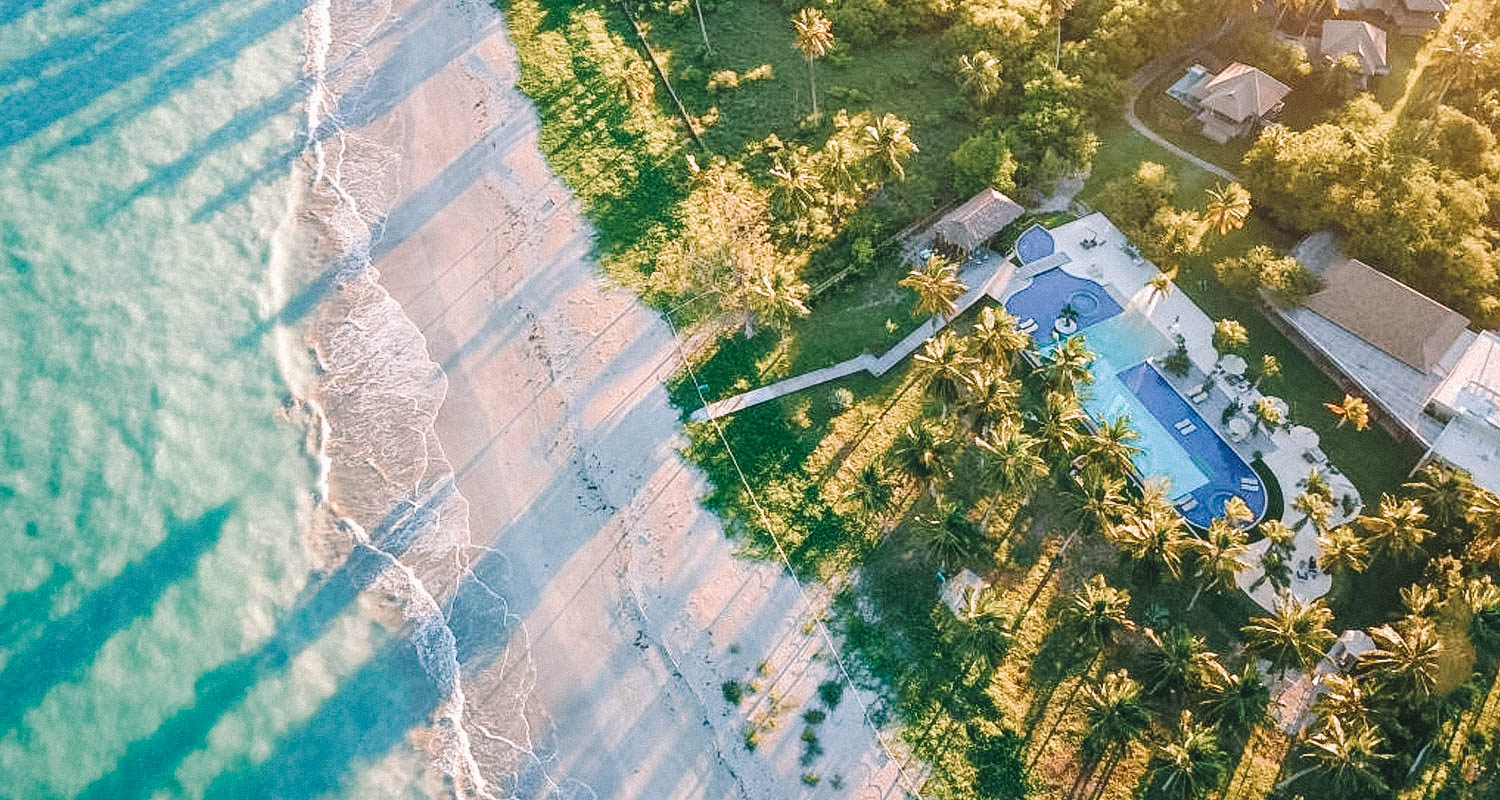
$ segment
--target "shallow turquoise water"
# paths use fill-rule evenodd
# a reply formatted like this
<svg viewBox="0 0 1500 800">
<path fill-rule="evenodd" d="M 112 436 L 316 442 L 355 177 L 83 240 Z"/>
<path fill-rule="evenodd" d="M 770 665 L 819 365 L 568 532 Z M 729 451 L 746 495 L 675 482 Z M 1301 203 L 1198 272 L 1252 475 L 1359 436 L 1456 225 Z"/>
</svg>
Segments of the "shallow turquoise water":
<svg viewBox="0 0 1500 800">
<path fill-rule="evenodd" d="M 407 796 L 416 793 L 421 765 L 410 747 L 358 747 L 307 732 L 340 732 L 325 710 L 350 681 L 374 674 L 395 693 L 411 668 L 369 669 L 392 648 L 391 636 L 356 605 L 352 588 L 322 582 L 305 532 L 316 478 L 304 423 L 281 413 L 300 374 L 300 333 L 266 325 L 286 300 L 280 287 L 300 256 L 292 197 L 304 93 L 302 3 L 277 0 L 225 3 L 218 0 L 10 0 L 0 8 L 0 551 L 0 797 Z M 296 769 L 316 761 L 318 774 L 302 785 Z M 285 756 L 312 743 L 321 748 L 314 759 Z M 256 771 L 284 771 L 271 784 Z"/>
</svg>

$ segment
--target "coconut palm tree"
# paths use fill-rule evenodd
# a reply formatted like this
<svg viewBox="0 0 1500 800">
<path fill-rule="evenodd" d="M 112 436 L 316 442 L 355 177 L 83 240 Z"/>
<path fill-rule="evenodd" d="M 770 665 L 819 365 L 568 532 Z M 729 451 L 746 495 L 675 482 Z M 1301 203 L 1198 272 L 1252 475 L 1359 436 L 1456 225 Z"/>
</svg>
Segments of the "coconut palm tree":
<svg viewBox="0 0 1500 800">
<path fill-rule="evenodd" d="M 1128 746 L 1144 732 L 1152 714 L 1142 701 L 1140 684 L 1121 669 L 1106 674 L 1084 686 L 1082 694 L 1088 732 L 1081 743 L 1084 757 L 1095 764 L 1104 759 L 1121 757 Z"/>
<path fill-rule="evenodd" d="M 966 338 L 971 355 L 980 362 L 1001 373 L 1010 374 L 1016 355 L 1033 347 L 1034 342 L 1031 336 L 1016 329 L 1017 320 L 1002 307 L 986 306 L 980 312 L 976 322 Z"/>
<path fill-rule="evenodd" d="M 1350 526 L 1342 525 L 1319 533 L 1316 541 L 1319 551 L 1318 564 L 1321 569 L 1333 575 L 1363 572 L 1369 565 L 1369 546 Z"/>
<path fill-rule="evenodd" d="M 1000 492 L 1023 499 L 1029 499 L 1041 482 L 1049 473 L 1047 462 L 1040 456 L 1041 442 L 1012 425 L 1008 426 L 1001 425 L 976 438 L 975 442 L 982 456 L 981 465 L 988 479 Z"/>
<path fill-rule="evenodd" d="M 855 474 L 855 479 L 843 493 L 842 498 L 845 502 L 857 505 L 870 515 L 877 517 L 887 510 L 894 496 L 895 482 L 887 470 L 878 462 L 873 462 L 866 465 Z"/>
<path fill-rule="evenodd" d="M 1017 399 L 1019 395 L 1019 384 L 991 368 L 973 368 L 966 373 L 956 408 L 959 416 L 972 434 L 981 435 L 1009 421 L 1018 420 Z"/>
<path fill-rule="evenodd" d="M 794 319 L 806 316 L 811 312 L 806 304 L 810 294 L 810 288 L 799 277 L 790 263 L 784 260 L 778 259 L 756 272 L 747 282 L 745 295 L 747 339 L 753 334 L 752 320 L 758 320 L 775 328 L 784 330 Z"/>
<path fill-rule="evenodd" d="M 1419 502 L 1411 498 L 1401 499 L 1388 494 L 1382 494 L 1377 515 L 1360 515 L 1356 522 L 1365 533 L 1368 542 L 1374 550 L 1398 559 L 1408 558 L 1421 551 L 1421 544 L 1433 533 L 1425 527 L 1427 516 Z"/>
<path fill-rule="evenodd" d="M 1403 701 L 1413 705 L 1427 701 L 1435 692 L 1437 673 L 1443 647 L 1430 621 L 1409 617 L 1400 630 L 1389 625 L 1378 626 L 1367 631 L 1377 647 L 1362 654 L 1359 661 L 1361 670 L 1372 677 L 1378 685 L 1393 691 Z"/>
<path fill-rule="evenodd" d="M 1243 561 L 1247 548 L 1246 535 L 1242 529 L 1223 519 L 1213 520 L 1203 538 L 1190 538 L 1188 543 L 1197 556 L 1195 572 L 1199 583 L 1186 609 L 1192 610 L 1202 592 L 1211 587 L 1221 591 L 1232 591 L 1237 587 L 1236 578 L 1249 566 Z"/>
<path fill-rule="evenodd" d="M 1324 407 L 1334 416 L 1338 419 L 1335 427 L 1341 427 L 1347 423 L 1352 424 L 1356 430 L 1362 431 L 1368 428 L 1369 422 L 1369 407 L 1364 399 L 1345 393 L 1344 398 L 1338 403 L 1325 403 Z"/>
<path fill-rule="evenodd" d="M 1207 190 L 1208 202 L 1205 209 L 1204 220 L 1209 228 L 1221 236 L 1243 227 L 1251 211 L 1251 197 L 1249 191 L 1237 182 L 1232 182 L 1226 185 L 1222 184 Z"/>
<path fill-rule="evenodd" d="M 822 188 L 816 173 L 808 167 L 806 160 L 794 153 L 785 159 L 778 155 L 773 160 L 773 164 L 768 173 L 771 178 L 771 200 L 777 207 L 784 210 L 788 216 L 799 217 L 807 216 L 816 203 Z"/>
<path fill-rule="evenodd" d="M 1231 527 L 1243 529 L 1255 520 L 1255 515 L 1246 502 L 1242 497 L 1236 495 L 1229 498 L 1225 503 L 1220 518 Z"/>
<path fill-rule="evenodd" d="M 1468 473 L 1433 462 L 1421 467 L 1409 482 L 1403 483 L 1403 489 L 1423 507 L 1434 529 L 1441 531 L 1451 529 L 1467 522 L 1466 517 L 1477 489 Z"/>
<path fill-rule="evenodd" d="M 1128 614 L 1131 598 L 1128 590 L 1109 586 L 1103 574 L 1096 574 L 1069 596 L 1061 613 L 1063 629 L 1072 634 L 1077 645 L 1094 654 L 1094 659 L 1112 644 L 1118 634 L 1136 629 Z"/>
<path fill-rule="evenodd" d="M 1086 416 L 1074 395 L 1051 391 L 1045 394 L 1042 411 L 1037 417 L 1036 435 L 1042 446 L 1042 453 L 1052 464 L 1064 464 L 1071 459 L 1071 455 L 1083 438 L 1079 426 Z"/>
<path fill-rule="evenodd" d="M 893 177 L 901 181 L 905 178 L 904 164 L 914 154 L 920 152 L 917 144 L 909 138 L 910 124 L 891 113 L 886 113 L 864 128 L 862 139 L 865 146 L 885 181 Z"/>
<path fill-rule="evenodd" d="M 1444 41 L 1433 53 L 1433 62 L 1430 67 L 1441 79 L 1435 102 L 1435 106 L 1440 106 L 1451 89 L 1457 86 L 1465 86 L 1473 82 L 1488 54 L 1490 43 L 1467 30 L 1455 30 L 1448 33 Z"/>
<path fill-rule="evenodd" d="M 892 462 L 894 467 L 906 475 L 928 494 L 931 499 L 936 500 L 939 486 L 952 477 L 953 455 L 950 442 L 944 437 L 939 437 L 928 424 L 919 422 L 908 425 L 896 441 L 892 451 Z"/>
<path fill-rule="evenodd" d="M 950 330 L 944 330 L 927 341 L 914 358 L 916 372 L 925 385 L 925 392 L 928 398 L 938 404 L 941 416 L 945 417 L 959 404 L 965 388 L 968 361 L 959 338 Z"/>
<path fill-rule="evenodd" d="M 998 597 L 988 591 L 969 591 L 965 597 L 961 615 L 950 618 L 949 626 L 950 634 L 959 651 L 968 657 L 967 671 L 977 664 L 989 672 L 998 667 L 1009 650 L 1013 640 L 1010 624 L 1002 612 Z"/>
<path fill-rule="evenodd" d="M 968 291 L 968 287 L 962 282 L 953 263 L 939 253 L 932 253 L 921 267 L 915 268 L 899 281 L 898 285 L 913 290 L 917 295 L 917 302 L 914 313 L 917 317 L 939 315 L 945 317 L 952 316 L 957 310 L 956 301 Z"/>
<path fill-rule="evenodd" d="M 1336 639 L 1329 626 L 1334 616 L 1321 599 L 1307 602 L 1294 595 L 1285 595 L 1277 604 L 1275 612 L 1270 616 L 1253 618 L 1241 630 L 1245 640 L 1246 651 L 1257 657 L 1264 658 L 1283 676 L 1288 669 L 1295 667 L 1309 673 Z"/>
<path fill-rule="evenodd" d="M 1293 500 L 1292 508 L 1304 515 L 1304 519 L 1298 521 L 1294 527 L 1299 531 L 1307 521 L 1313 522 L 1316 530 L 1325 530 L 1331 522 L 1333 510 L 1331 502 L 1325 495 L 1312 491 L 1304 491 Z"/>
<path fill-rule="evenodd" d="M 1254 387 L 1259 388 L 1264 381 L 1272 380 L 1281 374 L 1281 366 L 1277 357 L 1271 354 L 1263 354 L 1260 364 L 1256 372 L 1256 376 L 1254 382 Z"/>
<path fill-rule="evenodd" d="M 1219 319 L 1215 324 L 1212 339 L 1213 346 L 1219 353 L 1228 353 L 1242 350 L 1249 344 L 1248 333 L 1243 324 L 1233 319 Z"/>
<path fill-rule="evenodd" d="M 1147 627 L 1145 637 L 1151 646 L 1142 656 L 1142 674 L 1149 694 L 1161 697 L 1177 697 L 1199 690 L 1222 668 L 1217 656 L 1208 649 L 1204 639 L 1181 626 L 1173 626 L 1163 635 Z"/>
<path fill-rule="evenodd" d="M 1182 518 L 1161 493 L 1153 487 L 1147 487 L 1140 503 L 1118 524 L 1102 528 L 1111 542 L 1136 563 L 1137 579 L 1147 585 L 1156 584 L 1164 575 L 1175 581 L 1181 577 L 1183 561 L 1192 546 Z"/>
<path fill-rule="evenodd" d="M 1166 299 L 1171 293 L 1177 270 L 1173 268 L 1168 270 L 1155 273 L 1148 282 L 1151 292 L 1151 297 L 1154 302 Z"/>
<path fill-rule="evenodd" d="M 1325 723 L 1330 719 L 1337 718 L 1347 727 L 1365 727 L 1369 725 L 1371 713 L 1370 701 L 1359 679 L 1354 676 L 1335 672 L 1323 677 L 1322 681 L 1323 693 L 1314 701 L 1312 709 Z"/>
<path fill-rule="evenodd" d="M 944 570 L 979 556 L 984 549 L 985 538 L 982 532 L 957 505 L 939 498 L 928 513 L 917 515 L 917 531 L 923 544 Z"/>
<path fill-rule="evenodd" d="M 1369 726 L 1346 726 L 1337 716 L 1328 718 L 1327 722 L 1309 737 L 1301 757 L 1311 763 L 1308 767 L 1294 774 L 1281 783 L 1277 788 L 1287 787 L 1307 775 L 1322 774 L 1333 797 L 1385 796 L 1390 790 L 1381 775 L 1378 762 L 1390 757 L 1379 752 L 1381 739 L 1377 730 Z"/>
<path fill-rule="evenodd" d="M 1252 408 L 1258 426 L 1269 436 L 1273 430 L 1285 423 L 1285 418 L 1280 407 L 1271 398 L 1262 396 L 1258 399 Z"/>
<path fill-rule="evenodd" d="M 1088 349 L 1082 336 L 1075 336 L 1066 340 L 1046 357 L 1041 368 L 1042 374 L 1050 389 L 1075 395 L 1079 386 L 1092 384 L 1094 379 L 1091 366 L 1096 356 Z"/>
<path fill-rule="evenodd" d="M 1063 492 L 1065 516 L 1073 530 L 1078 533 L 1092 532 L 1108 528 L 1127 507 L 1123 492 L 1126 481 L 1091 465 L 1074 473 L 1074 478 Z"/>
<path fill-rule="evenodd" d="M 1227 773 L 1227 760 L 1211 727 L 1197 723 L 1190 711 L 1183 710 L 1175 736 L 1157 747 L 1148 765 L 1148 797 L 1170 800 L 1199 800 L 1206 797 L 1221 785 Z"/>
<path fill-rule="evenodd" d="M 827 55 L 833 49 L 834 39 L 832 24 L 818 8 L 804 8 L 795 14 L 792 21 L 794 32 L 794 48 L 802 54 L 808 65 L 813 116 L 818 114 L 814 68 L 814 61 Z"/>
<path fill-rule="evenodd" d="M 959 55 L 956 71 L 959 88 L 974 100 L 976 107 L 985 108 L 1003 90 L 1004 83 L 1001 77 L 1001 62 L 987 50 L 979 50 L 972 54 Z"/>
<path fill-rule="evenodd" d="M 1075 459 L 1074 466 L 1079 469 L 1086 463 L 1094 463 L 1116 474 L 1127 475 L 1133 471 L 1133 458 L 1141 452 L 1141 448 L 1132 443 L 1140 439 L 1139 435 L 1130 425 L 1128 418 L 1121 416 L 1100 425 L 1084 441 L 1084 453 Z"/>
<path fill-rule="evenodd" d="M 1201 703 L 1203 717 L 1207 722 L 1230 729 L 1238 736 L 1242 736 L 1267 718 L 1270 699 L 1270 692 L 1254 663 L 1247 663 L 1239 673 L 1232 673 L 1225 670 L 1215 674 L 1209 685 L 1209 694 Z"/>
</svg>

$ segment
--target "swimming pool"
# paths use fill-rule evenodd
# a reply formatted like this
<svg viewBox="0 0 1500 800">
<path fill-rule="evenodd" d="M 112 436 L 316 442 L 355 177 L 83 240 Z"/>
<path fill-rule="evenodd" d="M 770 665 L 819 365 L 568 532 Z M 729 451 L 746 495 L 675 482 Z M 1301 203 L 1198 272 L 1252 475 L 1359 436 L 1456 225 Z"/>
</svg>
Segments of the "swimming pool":
<svg viewBox="0 0 1500 800">
<path fill-rule="evenodd" d="M 1095 420 L 1106 421 L 1125 416 L 1140 436 L 1136 444 L 1141 450 L 1132 460 L 1146 481 L 1162 486 L 1187 521 L 1202 528 L 1222 513 L 1225 502 L 1234 495 L 1244 499 L 1258 522 L 1266 507 L 1265 492 L 1253 470 L 1147 360 L 1168 351 L 1173 344 L 1141 314 L 1126 311 L 1099 283 L 1072 275 L 1059 267 L 1035 275 L 1031 283 L 1005 300 L 1007 310 L 1022 321 L 1031 320 L 1037 324 L 1032 334 L 1044 351 L 1056 346 L 1060 339 L 1052 327 L 1067 307 L 1071 309 L 1085 343 L 1096 356 L 1094 366 L 1095 382 L 1083 395 L 1083 406 Z"/>
</svg>

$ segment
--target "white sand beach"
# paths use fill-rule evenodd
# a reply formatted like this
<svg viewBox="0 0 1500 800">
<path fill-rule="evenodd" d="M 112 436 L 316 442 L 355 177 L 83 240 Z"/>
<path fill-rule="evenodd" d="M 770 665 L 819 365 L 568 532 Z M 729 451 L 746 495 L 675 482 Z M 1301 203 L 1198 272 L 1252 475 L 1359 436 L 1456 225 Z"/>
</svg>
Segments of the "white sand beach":
<svg viewBox="0 0 1500 800">
<path fill-rule="evenodd" d="M 385 221 L 374 251 L 379 282 L 420 334 L 407 336 L 400 347 L 368 352 L 358 369 L 408 373 L 407 385 L 432 389 L 414 393 L 404 416 L 391 416 L 386 433 L 429 458 L 386 464 L 337 407 L 355 402 L 330 389 L 334 494 L 367 528 L 382 511 L 380 498 L 356 501 L 362 480 L 431 489 L 452 473 L 461 499 L 444 500 L 435 514 L 446 532 L 403 556 L 444 610 L 457 637 L 467 744 L 481 767 L 487 791 L 453 780 L 453 794 L 501 797 L 698 798 L 903 797 L 899 770 L 877 745 L 856 697 L 849 695 L 817 730 L 824 754 L 809 766 L 800 765 L 802 712 L 817 706 L 816 686 L 838 672 L 793 581 L 776 565 L 739 559 L 716 518 L 699 506 L 704 480 L 676 453 L 685 440 L 662 386 L 678 356 L 669 326 L 626 291 L 609 286 L 590 257 L 589 226 L 538 150 L 536 113 L 514 87 L 517 64 L 499 12 L 481 3 L 456 0 L 400 0 L 385 14 L 368 15 L 362 45 L 370 71 L 342 79 L 349 129 L 370 153 L 390 153 L 366 184 L 379 186 L 385 208 L 361 210 Z M 322 348 L 359 340 L 371 308 L 398 311 L 373 285 L 344 287 L 321 311 Z M 746 718 L 767 713 L 774 694 L 785 709 L 753 753 L 744 746 Z M 722 681 L 753 679 L 764 661 L 760 690 L 734 709 L 720 694 Z M 475 584 L 489 594 L 500 634 L 489 640 L 472 629 L 492 622 L 474 615 Z M 497 651 L 469 659 L 476 636 Z M 801 782 L 805 771 L 822 776 L 815 788 Z"/>
</svg>

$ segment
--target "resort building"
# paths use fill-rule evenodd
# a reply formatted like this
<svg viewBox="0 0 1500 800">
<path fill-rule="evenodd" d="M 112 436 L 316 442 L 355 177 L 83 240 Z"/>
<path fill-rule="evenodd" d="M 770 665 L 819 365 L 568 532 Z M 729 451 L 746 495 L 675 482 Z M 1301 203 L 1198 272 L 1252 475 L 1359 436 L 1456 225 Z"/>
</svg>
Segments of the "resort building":
<svg viewBox="0 0 1500 800">
<path fill-rule="evenodd" d="M 1387 57 L 1387 35 L 1384 30 L 1368 22 L 1359 20 L 1326 20 L 1322 26 L 1322 34 L 1317 46 L 1317 53 L 1326 65 L 1332 65 L 1344 56 L 1351 55 L 1359 62 L 1361 73 L 1367 81 L 1369 77 L 1389 74 L 1390 69 Z"/>
<path fill-rule="evenodd" d="M 1371 401 L 1376 421 L 1397 436 L 1421 441 L 1431 456 L 1469 471 L 1480 486 L 1500 492 L 1500 338 L 1490 332 L 1472 332 L 1468 318 L 1340 251 L 1333 233 L 1309 235 L 1292 254 L 1323 281 L 1323 288 L 1298 308 L 1278 309 L 1272 317 L 1304 351 L 1352 392 Z"/>
<path fill-rule="evenodd" d="M 1193 118 L 1202 123 L 1203 135 L 1221 144 L 1233 138 L 1251 136 L 1273 120 L 1283 107 L 1285 97 L 1292 89 L 1263 71 L 1236 61 L 1214 76 L 1195 64 L 1202 76 L 1190 86 L 1181 86 L 1182 80 L 1174 85 L 1172 94 L 1199 113 Z"/>
<path fill-rule="evenodd" d="M 953 251 L 961 259 L 972 253 L 992 237 L 1023 215 L 1024 209 L 1020 204 L 994 189 L 987 188 L 946 214 L 932 226 L 935 246 L 939 249 Z"/>
<path fill-rule="evenodd" d="M 1451 3 L 1447 0 L 1337 0 L 1338 12 L 1345 14 L 1364 12 L 1382 15 L 1391 21 L 1399 34 L 1417 35 L 1439 27 Z"/>
</svg>

